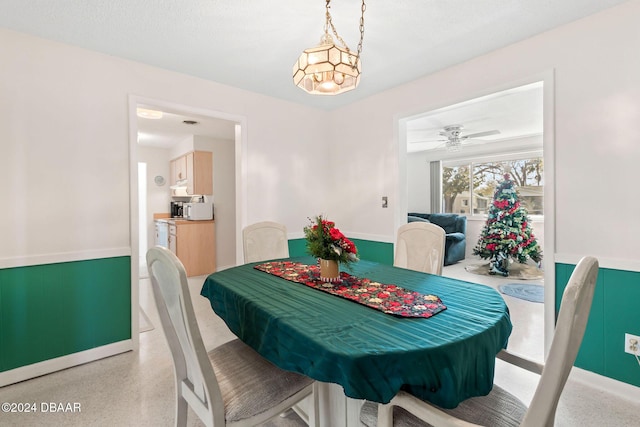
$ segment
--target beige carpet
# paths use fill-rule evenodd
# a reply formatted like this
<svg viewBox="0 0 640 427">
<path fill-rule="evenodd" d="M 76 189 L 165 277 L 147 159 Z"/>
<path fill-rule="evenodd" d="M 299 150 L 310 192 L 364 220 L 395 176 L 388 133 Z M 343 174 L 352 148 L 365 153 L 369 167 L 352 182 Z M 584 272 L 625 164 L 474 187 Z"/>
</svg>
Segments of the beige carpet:
<svg viewBox="0 0 640 427">
<path fill-rule="evenodd" d="M 542 279 L 544 272 L 535 266 L 527 264 L 516 263 L 511 264 L 509 270 L 509 274 L 508 278 L 523 280 L 535 280 Z M 474 264 L 466 266 L 465 268 L 468 272 L 480 275 L 489 275 L 489 263 L 485 263 L 481 264 Z M 495 275 L 497 277 L 501 277 L 503 276 Z"/>
</svg>

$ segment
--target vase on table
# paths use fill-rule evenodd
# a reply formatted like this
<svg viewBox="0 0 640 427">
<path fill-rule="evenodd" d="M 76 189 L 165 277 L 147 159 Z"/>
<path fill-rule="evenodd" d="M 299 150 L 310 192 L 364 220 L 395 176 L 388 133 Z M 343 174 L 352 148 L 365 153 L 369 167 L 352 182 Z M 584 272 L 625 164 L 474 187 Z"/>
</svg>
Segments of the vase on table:
<svg viewBox="0 0 640 427">
<path fill-rule="evenodd" d="M 319 257 L 318 261 L 320 269 L 320 280 L 324 282 L 334 282 L 339 280 L 339 266 L 338 261 L 334 260 L 328 260 L 320 258 Z"/>
</svg>

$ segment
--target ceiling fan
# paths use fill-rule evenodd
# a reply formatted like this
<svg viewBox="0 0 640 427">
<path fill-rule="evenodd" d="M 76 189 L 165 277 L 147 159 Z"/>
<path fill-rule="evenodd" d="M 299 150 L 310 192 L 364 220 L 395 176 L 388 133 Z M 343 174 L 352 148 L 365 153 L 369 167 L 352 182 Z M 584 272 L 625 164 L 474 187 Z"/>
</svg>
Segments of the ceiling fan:
<svg viewBox="0 0 640 427">
<path fill-rule="evenodd" d="M 445 139 L 437 139 L 436 142 L 444 142 L 444 146 L 450 151 L 456 151 L 460 150 L 464 141 L 487 136 L 499 134 L 500 130 L 492 130 L 463 135 L 462 134 L 463 125 L 456 124 L 446 126 L 438 133 Z M 424 142 L 422 141 L 413 141 L 416 142 Z"/>
<path fill-rule="evenodd" d="M 452 125 L 445 126 L 439 134 L 447 139 L 443 140 L 447 149 L 451 151 L 456 151 L 461 150 L 462 142 L 471 139 L 487 136 L 498 134 L 501 133 L 497 130 L 492 130 L 475 133 L 472 134 L 462 135 L 463 126 L 458 124 Z"/>
</svg>

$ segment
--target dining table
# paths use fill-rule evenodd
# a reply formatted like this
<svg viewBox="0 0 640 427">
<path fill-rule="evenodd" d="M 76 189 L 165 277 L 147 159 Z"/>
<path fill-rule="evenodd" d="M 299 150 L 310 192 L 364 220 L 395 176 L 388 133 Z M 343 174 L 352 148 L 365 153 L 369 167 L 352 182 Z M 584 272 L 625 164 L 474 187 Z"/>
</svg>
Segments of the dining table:
<svg viewBox="0 0 640 427">
<path fill-rule="evenodd" d="M 304 256 L 246 264 L 209 274 L 204 282 L 200 295 L 209 299 L 212 309 L 238 338 L 281 369 L 303 374 L 325 385 L 319 408 L 320 425 L 358 425 L 357 412 L 363 400 L 386 403 L 400 390 L 405 390 L 444 408 L 453 408 L 467 398 L 489 394 L 493 384 L 496 354 L 507 345 L 512 326 L 507 305 L 499 293 L 489 286 L 364 260 L 341 266 L 340 278 L 332 283 L 320 280 L 316 258 Z"/>
</svg>

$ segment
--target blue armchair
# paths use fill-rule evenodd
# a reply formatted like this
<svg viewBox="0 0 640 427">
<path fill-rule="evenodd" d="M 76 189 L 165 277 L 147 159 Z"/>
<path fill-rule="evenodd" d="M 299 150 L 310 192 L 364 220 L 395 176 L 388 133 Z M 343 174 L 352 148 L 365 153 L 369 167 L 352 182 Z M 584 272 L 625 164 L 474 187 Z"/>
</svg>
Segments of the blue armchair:
<svg viewBox="0 0 640 427">
<path fill-rule="evenodd" d="M 428 221 L 441 227 L 445 230 L 446 235 L 444 265 L 451 265 L 461 260 L 465 259 L 466 245 L 466 232 L 467 220 L 466 216 L 456 214 L 444 213 L 424 214 L 426 213 L 408 213 L 408 222 L 421 221 Z"/>
</svg>

